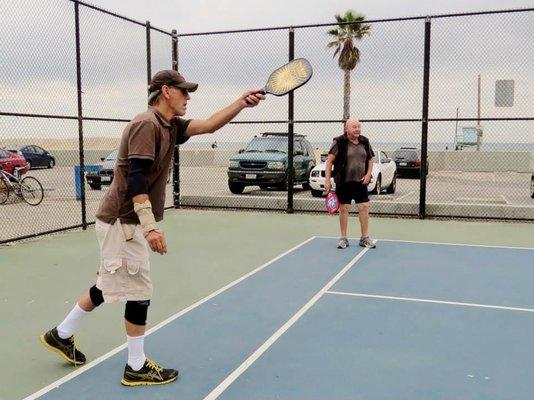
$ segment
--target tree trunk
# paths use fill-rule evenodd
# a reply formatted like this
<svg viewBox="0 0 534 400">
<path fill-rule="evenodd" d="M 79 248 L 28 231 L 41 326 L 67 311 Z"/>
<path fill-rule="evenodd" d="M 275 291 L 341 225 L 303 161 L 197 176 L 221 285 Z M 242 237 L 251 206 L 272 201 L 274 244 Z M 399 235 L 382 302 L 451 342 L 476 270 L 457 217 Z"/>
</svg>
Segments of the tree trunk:
<svg viewBox="0 0 534 400">
<path fill-rule="evenodd" d="M 350 96 L 351 92 L 350 79 L 350 70 L 344 70 L 344 102 L 343 115 L 343 119 L 346 120 L 350 118 Z"/>
</svg>

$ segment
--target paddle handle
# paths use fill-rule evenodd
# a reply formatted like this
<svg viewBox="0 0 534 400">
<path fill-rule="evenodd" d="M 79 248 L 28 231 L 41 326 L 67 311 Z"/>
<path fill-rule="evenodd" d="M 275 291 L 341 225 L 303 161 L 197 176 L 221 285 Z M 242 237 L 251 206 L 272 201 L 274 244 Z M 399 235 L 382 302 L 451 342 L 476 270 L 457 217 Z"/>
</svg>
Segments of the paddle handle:
<svg viewBox="0 0 534 400">
<path fill-rule="evenodd" d="M 265 88 L 261 89 L 257 91 L 253 92 L 253 94 L 256 94 L 257 93 L 265 95 L 266 93 Z M 246 103 L 250 105 L 253 104 L 251 103 L 247 100 L 246 99 Z"/>
</svg>

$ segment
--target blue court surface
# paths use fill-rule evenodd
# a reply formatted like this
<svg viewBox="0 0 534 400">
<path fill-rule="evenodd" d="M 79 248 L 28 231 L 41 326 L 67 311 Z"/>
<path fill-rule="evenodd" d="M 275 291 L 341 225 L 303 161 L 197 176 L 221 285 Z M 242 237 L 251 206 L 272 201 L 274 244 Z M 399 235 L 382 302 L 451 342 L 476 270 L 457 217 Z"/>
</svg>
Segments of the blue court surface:
<svg viewBox="0 0 534 400">
<path fill-rule="evenodd" d="M 180 369 L 180 377 L 176 382 L 162 386 L 127 388 L 120 384 L 126 358 L 125 346 L 81 368 L 26 399 L 203 399 L 246 400 L 288 399 L 377 400 L 534 399 L 534 249 L 438 244 L 379 240 L 376 249 L 362 249 L 354 239 L 346 250 L 336 249 L 337 239 L 314 237 L 150 330 L 145 342 L 146 354 L 163 365 Z"/>
</svg>

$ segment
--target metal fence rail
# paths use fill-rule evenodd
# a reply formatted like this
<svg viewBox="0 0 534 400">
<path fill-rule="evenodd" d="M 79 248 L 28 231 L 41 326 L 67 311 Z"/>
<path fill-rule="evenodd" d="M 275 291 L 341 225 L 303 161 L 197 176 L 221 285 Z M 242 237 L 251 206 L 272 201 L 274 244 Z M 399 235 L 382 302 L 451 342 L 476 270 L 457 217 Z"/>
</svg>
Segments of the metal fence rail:
<svg viewBox="0 0 534 400">
<path fill-rule="evenodd" d="M 205 118 L 239 96 L 245 89 L 261 87 L 272 69 L 298 56 L 310 59 L 315 75 L 309 83 L 285 98 L 271 97 L 258 108 L 247 110 L 213 136 L 195 137 L 175 151 L 173 176 L 168 185 L 166 207 L 212 207 L 286 211 L 323 211 L 323 201 L 318 190 L 310 190 L 310 168 L 319 165 L 333 138 L 343 131 L 343 74 L 326 43 L 330 40 L 326 32 L 338 24 L 320 24 L 184 34 L 153 27 L 149 21 L 140 22 L 78 0 L 53 0 L 44 5 L 24 9 L 14 0 L 7 0 L 3 7 L 0 49 L 6 61 L 0 66 L 0 77 L 5 95 L 0 98 L 0 146 L 37 145 L 50 153 L 54 161 L 26 173 L 38 178 L 45 188 L 45 199 L 34 209 L 13 196 L 0 206 L 0 244 L 91 224 L 107 185 L 88 184 L 85 176 L 106 165 L 105 159 L 118 145 L 122 131 L 132 116 L 146 108 L 146 85 L 155 71 L 174 68 L 201 85 L 189 105 L 188 118 Z M 357 42 L 362 59 L 351 74 L 351 116 L 358 117 L 377 154 L 375 166 L 383 193 L 371 194 L 372 212 L 385 215 L 405 215 L 423 218 L 436 216 L 487 219 L 534 220 L 534 202 L 529 193 L 534 164 L 534 102 L 533 43 L 534 9 L 524 9 L 369 20 L 372 34 Z M 247 161 L 247 153 L 238 153 L 254 139 L 267 132 L 285 133 L 285 154 L 263 154 L 265 165 L 271 163 L 281 180 L 247 186 L 239 193 L 233 193 L 228 176 L 229 165 Z M 513 107 L 496 106 L 497 81 L 514 80 L 515 93 Z M 403 171 L 402 158 L 394 162 L 394 156 L 415 150 L 419 165 L 410 173 Z M 242 171 L 254 180 L 261 171 Z M 18 29 L 33 20 L 33 30 Z"/>
</svg>

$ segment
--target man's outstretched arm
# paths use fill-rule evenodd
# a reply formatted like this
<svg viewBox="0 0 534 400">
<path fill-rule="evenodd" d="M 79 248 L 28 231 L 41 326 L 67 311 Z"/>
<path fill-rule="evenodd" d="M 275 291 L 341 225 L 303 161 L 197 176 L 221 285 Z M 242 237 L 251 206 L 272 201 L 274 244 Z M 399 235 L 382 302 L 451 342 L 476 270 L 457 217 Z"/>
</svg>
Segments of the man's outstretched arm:
<svg viewBox="0 0 534 400">
<path fill-rule="evenodd" d="M 186 130 L 186 135 L 191 136 L 209 133 L 213 133 L 228 123 L 240 113 L 245 108 L 249 108 L 257 106 L 261 100 L 265 99 L 265 95 L 252 91 L 247 91 L 238 99 L 228 106 L 217 112 L 207 119 L 203 120 L 191 120 Z"/>
</svg>

